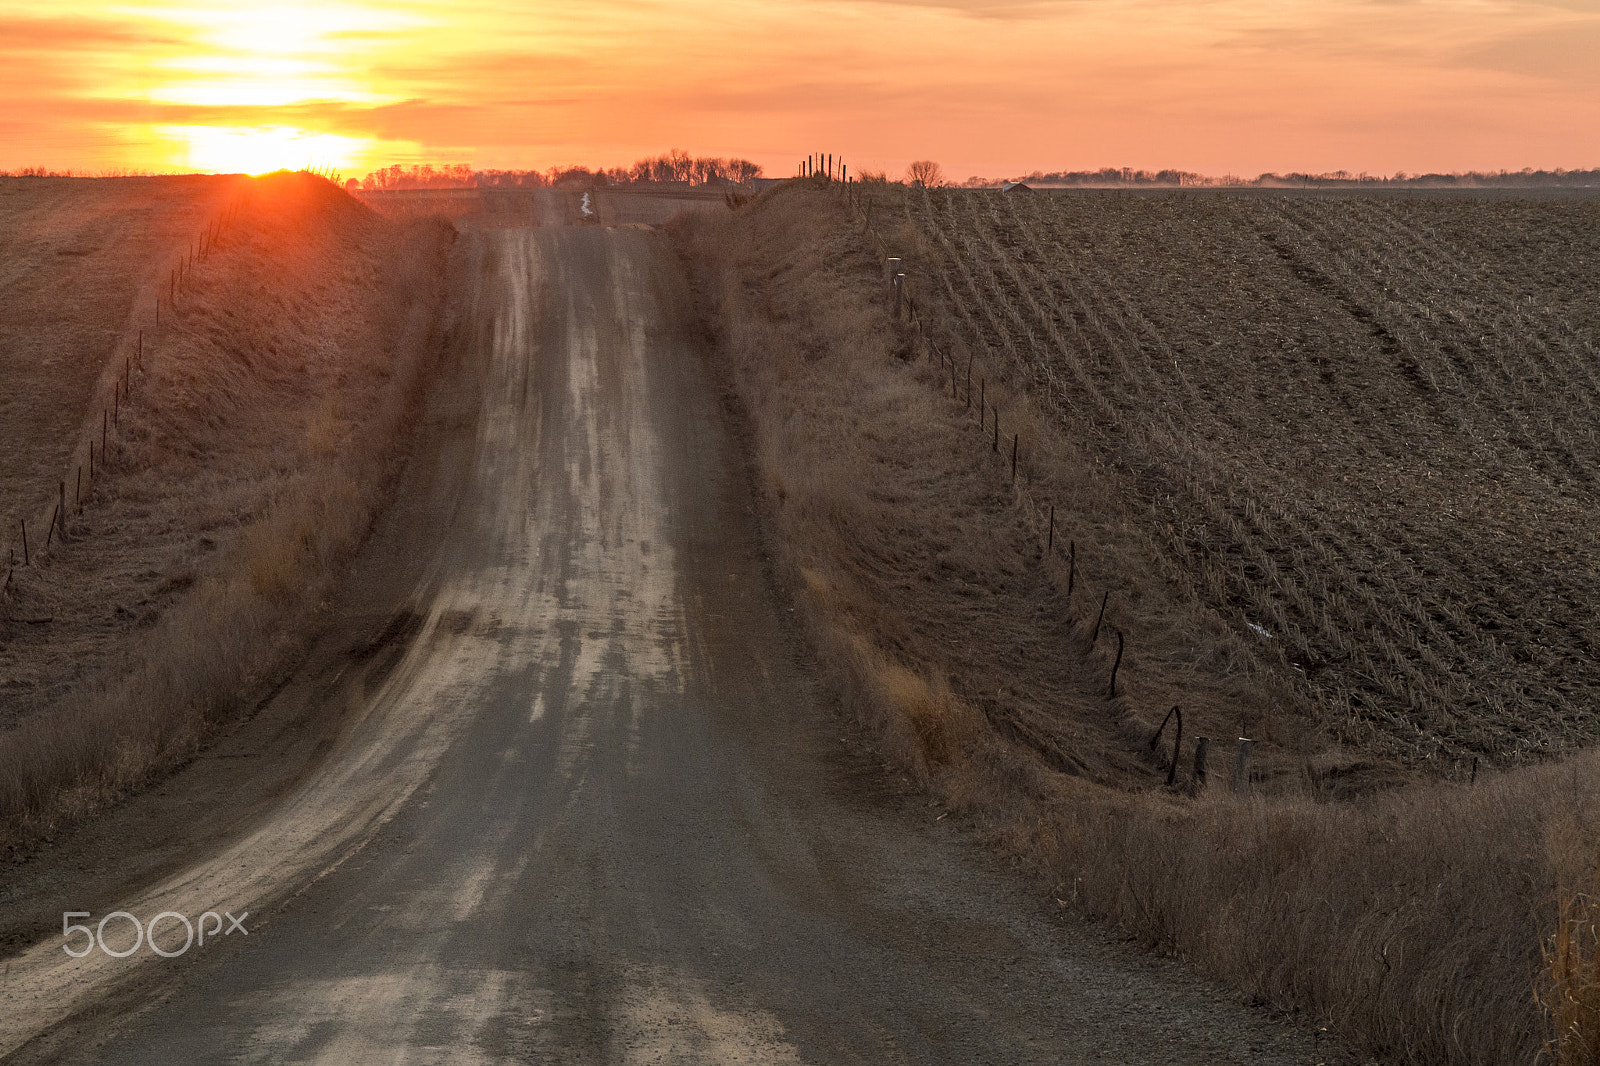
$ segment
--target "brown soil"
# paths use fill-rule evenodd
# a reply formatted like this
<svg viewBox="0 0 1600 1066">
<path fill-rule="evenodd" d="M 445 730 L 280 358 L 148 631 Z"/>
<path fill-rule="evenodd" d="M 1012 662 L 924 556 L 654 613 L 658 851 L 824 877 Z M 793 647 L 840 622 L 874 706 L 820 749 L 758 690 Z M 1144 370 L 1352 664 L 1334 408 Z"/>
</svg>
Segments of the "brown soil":
<svg viewBox="0 0 1600 1066">
<path fill-rule="evenodd" d="M 1477 761 L 1504 765 L 1573 749 L 1594 736 L 1600 638 L 1590 607 L 1600 595 L 1600 557 L 1591 534 L 1600 452 L 1592 427 L 1600 390 L 1594 359 L 1600 336 L 1600 199 L 1466 199 L 1451 197 L 1020 196 L 942 191 L 882 198 L 876 210 L 895 219 L 930 328 L 942 342 L 1025 383 L 1066 439 L 1105 471 L 1107 487 L 1152 535 L 1163 572 L 1220 615 L 1304 711 L 1340 741 L 1464 779 Z"/>
<path fill-rule="evenodd" d="M 642 185 L 591 189 L 591 207 L 595 214 L 586 220 L 579 207 L 585 190 L 540 188 L 505 189 L 487 188 L 380 190 L 363 190 L 355 195 L 385 217 L 397 219 L 447 217 L 463 228 L 512 228 L 532 225 L 579 224 L 591 220 L 607 226 L 657 226 L 685 212 L 726 209 L 726 192 L 721 188 L 664 188 Z"/>
<path fill-rule="evenodd" d="M 597 190 L 594 200 L 601 224 L 621 226 L 661 225 L 686 212 L 709 211 L 720 212 L 726 209 L 726 193 L 722 188 L 661 190 L 647 187 L 622 187 Z"/>
</svg>

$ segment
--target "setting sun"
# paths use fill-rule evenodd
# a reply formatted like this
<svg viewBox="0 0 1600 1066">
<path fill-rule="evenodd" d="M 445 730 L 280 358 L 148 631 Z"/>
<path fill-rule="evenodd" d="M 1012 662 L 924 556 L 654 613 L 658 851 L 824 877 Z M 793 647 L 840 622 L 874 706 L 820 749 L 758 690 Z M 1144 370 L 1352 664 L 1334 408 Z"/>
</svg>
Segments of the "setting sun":
<svg viewBox="0 0 1600 1066">
<path fill-rule="evenodd" d="M 293 128 L 256 128 L 189 126 L 167 128 L 164 132 L 187 147 L 187 164 L 193 169 L 206 172 L 260 174 L 281 169 L 309 168 L 347 170 L 359 159 L 366 146 L 360 139 Z"/>
</svg>

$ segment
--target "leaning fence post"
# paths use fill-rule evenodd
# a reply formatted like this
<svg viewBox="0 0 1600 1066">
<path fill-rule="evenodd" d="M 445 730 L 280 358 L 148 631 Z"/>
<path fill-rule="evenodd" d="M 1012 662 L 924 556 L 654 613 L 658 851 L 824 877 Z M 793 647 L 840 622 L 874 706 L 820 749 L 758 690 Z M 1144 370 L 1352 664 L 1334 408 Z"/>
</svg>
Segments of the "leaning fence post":
<svg viewBox="0 0 1600 1066">
<path fill-rule="evenodd" d="M 1052 503 L 1049 510 L 1049 524 L 1047 540 L 1047 552 L 1053 549 L 1054 517 L 1054 506 Z"/>
<path fill-rule="evenodd" d="M 1118 642 L 1117 650 L 1113 666 L 1111 671 L 1108 692 L 1108 698 L 1115 699 L 1117 694 L 1116 689 L 1117 674 L 1123 657 L 1124 645 L 1123 634 L 1120 629 L 1116 631 Z"/>
<path fill-rule="evenodd" d="M 53 536 L 59 524 L 60 514 L 60 507 L 59 503 L 57 507 L 53 512 L 49 528 L 47 530 L 47 540 L 46 547 L 49 547 Z"/>
<path fill-rule="evenodd" d="M 24 566 L 30 565 L 30 555 L 27 536 L 25 519 L 19 519 L 21 526 L 21 536 L 24 555 Z"/>
<path fill-rule="evenodd" d="M 68 513 L 65 502 L 65 482 L 63 480 L 58 483 L 58 511 L 60 515 L 59 523 L 61 527 L 60 530 L 64 538 L 65 534 L 64 524 Z"/>
<path fill-rule="evenodd" d="M 992 446 L 992 450 L 997 453 L 998 449 L 999 426 L 998 409 L 996 406 L 994 412 L 995 416 L 993 429 L 994 433 Z"/>
<path fill-rule="evenodd" d="M 1164 719 L 1161 725 L 1151 739 L 1149 745 L 1150 750 L 1154 751 L 1159 740 L 1165 729 L 1168 722 L 1176 718 L 1176 729 L 1173 753 L 1169 770 L 1167 782 L 1168 787 L 1173 786 L 1181 751 L 1182 731 L 1183 727 L 1181 710 L 1180 706 L 1175 705 Z"/>
<path fill-rule="evenodd" d="M 1075 540 L 1069 543 L 1069 577 L 1067 591 L 1067 600 L 1070 608 L 1075 582 Z"/>
<path fill-rule="evenodd" d="M 1233 794 L 1243 794 L 1249 791 L 1251 754 L 1256 741 L 1246 738 L 1239 738 L 1233 764 L 1231 785 Z"/>
<path fill-rule="evenodd" d="M 1209 738 L 1205 737 L 1197 738 L 1193 767 L 1193 774 L 1196 784 L 1204 786 L 1207 774 L 1207 760 L 1209 744 Z"/>
<path fill-rule="evenodd" d="M 1102 602 L 1096 620 L 1091 639 L 1091 644 L 1096 643 L 1100 631 L 1106 608 L 1109 596 L 1109 589 L 1103 595 Z"/>
</svg>

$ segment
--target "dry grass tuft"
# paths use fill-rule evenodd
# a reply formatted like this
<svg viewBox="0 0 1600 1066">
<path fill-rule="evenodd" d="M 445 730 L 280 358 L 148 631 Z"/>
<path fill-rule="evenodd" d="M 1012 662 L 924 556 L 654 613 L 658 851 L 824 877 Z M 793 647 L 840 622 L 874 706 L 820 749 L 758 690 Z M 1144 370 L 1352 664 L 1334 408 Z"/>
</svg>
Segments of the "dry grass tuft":
<svg viewBox="0 0 1600 1066">
<path fill-rule="evenodd" d="M 1563 897 L 1558 912 L 1557 930 L 1543 952 L 1548 988 L 1542 1001 L 1550 1016 L 1554 1034 L 1546 1049 L 1551 1060 L 1559 1066 L 1582 1066 L 1600 1061 L 1600 901 L 1586 892 Z"/>
<path fill-rule="evenodd" d="M 1569 813 L 1546 829 L 1546 850 L 1549 863 L 1557 872 L 1557 906 L 1554 930 L 1541 947 L 1543 967 L 1539 984 L 1539 999 L 1549 1018 L 1551 1035 L 1545 1050 L 1550 1060 L 1558 1066 L 1576 1066 L 1600 1062 L 1600 853 L 1594 850 L 1589 836 Z"/>
<path fill-rule="evenodd" d="M 882 721 L 896 724 L 904 734 L 903 743 L 917 754 L 916 767 L 925 778 L 958 761 L 977 740 L 981 727 L 976 715 L 951 692 L 947 680 L 936 673 L 931 677 L 886 658 L 868 639 L 858 635 L 851 638 L 852 673 L 863 679 L 866 688 L 865 697 L 879 710 Z"/>
</svg>

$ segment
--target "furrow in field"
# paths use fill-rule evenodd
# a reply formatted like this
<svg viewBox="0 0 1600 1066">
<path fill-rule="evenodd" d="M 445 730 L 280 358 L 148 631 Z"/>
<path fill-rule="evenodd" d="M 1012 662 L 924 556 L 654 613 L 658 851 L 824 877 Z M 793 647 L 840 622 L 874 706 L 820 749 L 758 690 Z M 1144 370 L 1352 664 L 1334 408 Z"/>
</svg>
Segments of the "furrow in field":
<svg viewBox="0 0 1600 1066">
<path fill-rule="evenodd" d="M 1523 619 L 1505 589 L 1528 586 L 1530 576 L 1494 551 L 1472 550 L 1447 522 L 1510 479 L 1520 493 L 1571 501 L 1587 496 L 1587 453 L 1564 425 L 1589 403 L 1591 372 L 1577 373 L 1571 395 L 1539 407 L 1535 400 L 1566 382 L 1564 363 L 1587 342 L 1546 329 L 1536 342 L 1498 342 L 1539 323 L 1504 300 L 1492 334 L 1474 340 L 1438 306 L 1464 302 L 1479 277 L 1389 219 L 1371 237 L 1348 232 L 1369 222 L 1370 207 L 1335 201 L 1281 203 L 1221 199 L 1183 211 L 1177 201 L 1095 197 L 1025 198 L 946 192 L 920 198 L 919 224 L 946 254 L 945 291 L 960 322 L 1047 394 L 1064 422 L 1090 411 L 1105 431 L 1088 437 L 1124 478 L 1199 593 L 1231 616 L 1265 626 L 1300 689 L 1335 706 L 1353 706 L 1405 747 L 1431 754 L 1526 748 L 1544 726 L 1577 720 L 1577 697 L 1593 686 L 1555 676 L 1598 643 L 1579 606 L 1590 599 L 1589 581 L 1557 573 Z M 1453 476 L 1464 445 L 1476 465 L 1465 485 Z M 1556 541 L 1567 542 L 1576 529 L 1552 511 Z"/>
</svg>

